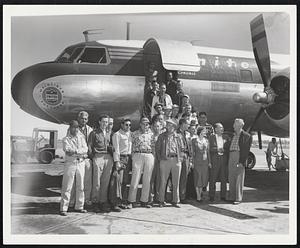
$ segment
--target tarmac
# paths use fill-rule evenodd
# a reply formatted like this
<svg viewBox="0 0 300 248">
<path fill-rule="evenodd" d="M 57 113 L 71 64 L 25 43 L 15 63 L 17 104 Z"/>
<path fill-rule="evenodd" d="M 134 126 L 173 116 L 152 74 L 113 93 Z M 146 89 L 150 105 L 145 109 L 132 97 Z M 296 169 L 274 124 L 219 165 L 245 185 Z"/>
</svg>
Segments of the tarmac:
<svg viewBox="0 0 300 248">
<path fill-rule="evenodd" d="M 43 165 L 33 161 L 27 164 L 11 164 L 11 234 L 38 234 L 42 235 L 65 234 L 163 234 L 181 235 L 183 234 L 218 235 L 284 234 L 289 234 L 289 210 L 290 206 L 289 195 L 289 171 L 268 171 L 263 150 L 252 149 L 256 155 L 257 163 L 253 169 L 246 171 L 243 201 L 240 205 L 235 205 L 219 200 L 219 183 L 217 183 L 217 193 L 215 202 L 209 202 L 207 194 L 203 203 L 199 203 L 194 200 L 188 200 L 188 204 L 180 204 L 181 208 L 175 208 L 168 204 L 165 208 L 154 207 L 149 209 L 138 207 L 118 213 L 114 212 L 106 213 L 96 213 L 90 210 L 85 214 L 78 213 L 70 211 L 66 217 L 59 215 L 59 205 L 63 163 L 59 158 L 49 165 Z"/>
</svg>

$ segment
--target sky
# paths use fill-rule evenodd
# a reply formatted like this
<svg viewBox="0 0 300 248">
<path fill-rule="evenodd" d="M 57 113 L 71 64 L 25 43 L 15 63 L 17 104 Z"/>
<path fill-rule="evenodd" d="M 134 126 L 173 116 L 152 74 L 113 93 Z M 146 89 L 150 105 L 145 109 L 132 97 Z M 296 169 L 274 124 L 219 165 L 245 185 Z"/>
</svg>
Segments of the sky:
<svg viewBox="0 0 300 248">
<path fill-rule="evenodd" d="M 102 34 L 93 37 L 97 39 L 126 39 L 126 22 L 130 22 L 130 38 L 135 40 L 146 40 L 151 37 L 188 41 L 192 41 L 198 45 L 221 48 L 245 50 L 252 51 L 251 38 L 249 22 L 260 13 L 255 12 L 249 13 L 231 13 L 175 13 L 123 14 L 103 15 L 105 14 L 81 15 L 39 16 L 13 16 L 11 20 L 11 80 L 20 70 L 37 63 L 54 60 L 67 46 L 84 41 L 83 31 L 89 29 L 103 29 Z M 265 12 L 264 17 L 270 52 L 289 54 L 290 48 L 290 18 L 288 14 L 283 12 Z M 16 135 L 31 136 L 33 127 L 57 128 L 59 138 L 65 137 L 67 126 L 52 123 L 39 119 L 28 114 L 19 108 L 11 97 L 11 135 Z"/>
</svg>

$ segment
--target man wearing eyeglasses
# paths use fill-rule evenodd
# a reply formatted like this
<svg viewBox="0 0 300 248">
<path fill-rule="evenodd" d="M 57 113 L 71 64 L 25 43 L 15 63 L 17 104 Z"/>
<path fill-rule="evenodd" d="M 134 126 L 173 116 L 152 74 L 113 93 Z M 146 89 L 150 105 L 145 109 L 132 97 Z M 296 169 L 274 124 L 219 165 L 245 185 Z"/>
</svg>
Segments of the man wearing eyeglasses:
<svg viewBox="0 0 300 248">
<path fill-rule="evenodd" d="M 117 193 L 114 198 L 119 198 L 123 201 L 120 207 L 124 209 L 128 209 L 128 201 L 127 203 L 128 195 L 127 185 L 129 182 L 129 174 L 131 167 L 131 157 L 132 141 L 130 128 L 131 128 L 131 119 L 124 119 L 121 123 L 121 128 L 117 132 L 113 134 L 112 139 L 113 146 L 114 150 L 113 155 L 114 165 L 113 174 L 118 174 L 119 180 L 119 185 L 121 188 L 121 190 L 117 190 Z M 113 211 L 120 212 L 120 208 L 118 206 L 118 202 L 116 200 L 111 200 L 113 205 L 112 208 Z"/>
<path fill-rule="evenodd" d="M 140 179 L 143 173 L 142 184 L 142 190 L 140 199 L 142 207 L 151 208 L 149 202 L 150 182 L 154 166 L 154 162 L 153 149 L 154 145 L 153 134 L 150 128 L 150 123 L 148 118 L 143 117 L 140 121 L 140 129 L 136 131 L 132 134 L 132 150 L 133 154 L 132 159 L 132 175 L 130 188 L 129 193 L 128 201 L 130 202 L 130 206 L 136 206 L 136 196 Z"/>
</svg>

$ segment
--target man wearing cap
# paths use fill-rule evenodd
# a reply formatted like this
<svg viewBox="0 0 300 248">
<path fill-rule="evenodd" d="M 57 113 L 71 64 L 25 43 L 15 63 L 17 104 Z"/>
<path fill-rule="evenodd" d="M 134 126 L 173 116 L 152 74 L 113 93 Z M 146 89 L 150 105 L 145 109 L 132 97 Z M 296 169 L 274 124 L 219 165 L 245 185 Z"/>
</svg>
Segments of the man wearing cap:
<svg viewBox="0 0 300 248">
<path fill-rule="evenodd" d="M 160 184 L 159 197 L 160 207 L 164 207 L 165 193 L 166 185 L 170 172 L 172 176 L 173 192 L 172 205 L 177 208 L 181 207 L 178 204 L 180 199 L 179 196 L 179 183 L 181 168 L 182 158 L 181 154 L 182 144 L 181 140 L 179 136 L 176 132 L 177 123 L 172 119 L 166 120 L 167 124 L 166 127 L 167 131 L 159 135 L 155 148 L 156 148 L 156 155 L 159 162 L 160 160 Z"/>
<path fill-rule="evenodd" d="M 113 157 L 114 161 L 114 172 L 119 173 L 121 190 L 120 198 L 122 201 L 121 208 L 126 209 L 128 208 L 128 195 L 127 184 L 130 183 L 129 178 L 129 171 L 130 173 L 132 158 L 131 160 L 132 142 L 132 134 L 130 130 L 131 126 L 131 119 L 123 119 L 121 122 L 121 127 L 112 137 L 112 141 L 114 149 Z M 116 202 L 113 207 L 114 212 L 118 209 Z"/>
<path fill-rule="evenodd" d="M 74 120 L 70 122 L 69 133 L 63 140 L 63 149 L 66 155 L 65 158 L 65 162 L 61 193 L 60 212 L 61 216 L 66 216 L 69 205 L 72 187 L 74 182 L 75 174 L 76 176 L 76 187 L 75 191 L 76 197 L 75 207 L 75 211 L 82 213 L 88 212 L 84 208 L 84 176 L 85 164 L 84 160 L 87 156 L 88 149 L 85 138 L 83 135 L 78 134 L 79 130 L 79 126 L 78 121 Z"/>
<path fill-rule="evenodd" d="M 100 210 L 104 212 L 109 212 L 110 208 L 108 202 L 108 189 L 113 163 L 112 156 L 108 153 L 108 148 L 110 144 L 110 135 L 107 130 L 109 119 L 109 115 L 101 115 L 99 118 L 96 129 L 90 134 L 88 142 L 88 146 L 93 159 L 93 177 L 92 200 L 93 202 L 100 205 Z M 97 206 L 95 211 L 99 211 L 98 206 Z"/>
<path fill-rule="evenodd" d="M 154 106 L 159 102 L 160 103 L 164 106 L 162 107 L 171 106 L 172 106 L 172 100 L 170 96 L 171 95 L 166 94 L 166 86 L 165 84 L 161 84 L 160 86 L 160 90 L 159 95 L 153 97 L 152 103 L 151 118 L 154 116 L 155 112 Z"/>
<path fill-rule="evenodd" d="M 170 106 L 166 106 L 164 109 L 164 119 L 165 121 L 172 118 L 172 107 Z"/>
<path fill-rule="evenodd" d="M 142 183 L 142 188 L 140 200 L 142 207 L 150 208 L 152 206 L 149 204 L 150 182 L 154 165 L 154 158 L 152 150 L 154 146 L 153 134 L 150 128 L 150 123 L 148 118 L 143 117 L 140 121 L 140 129 L 136 131 L 132 134 L 132 174 L 131 183 L 130 187 L 128 200 L 131 204 L 128 206 L 136 206 L 136 196 L 139 182 L 142 174 L 143 174 Z"/>
<path fill-rule="evenodd" d="M 226 200 L 227 183 L 228 159 L 229 151 L 230 139 L 228 135 L 224 134 L 224 129 L 222 123 L 215 123 L 214 126 L 215 130 L 215 134 L 211 134 L 209 138 L 209 148 L 211 160 L 211 165 L 209 179 L 209 197 L 211 202 L 215 200 L 216 183 L 219 177 L 220 178 L 221 188 L 221 200 Z"/>
<path fill-rule="evenodd" d="M 187 120 L 183 118 L 179 120 L 179 128 L 177 129 L 177 133 L 180 138 L 181 142 L 181 151 L 182 162 L 180 178 L 179 185 L 180 202 L 184 204 L 185 202 L 186 204 L 186 190 L 188 174 L 190 170 L 190 163 L 189 161 L 191 153 L 189 144 L 188 139 L 188 133 L 187 131 L 189 127 L 189 122 L 188 124 Z"/>
</svg>

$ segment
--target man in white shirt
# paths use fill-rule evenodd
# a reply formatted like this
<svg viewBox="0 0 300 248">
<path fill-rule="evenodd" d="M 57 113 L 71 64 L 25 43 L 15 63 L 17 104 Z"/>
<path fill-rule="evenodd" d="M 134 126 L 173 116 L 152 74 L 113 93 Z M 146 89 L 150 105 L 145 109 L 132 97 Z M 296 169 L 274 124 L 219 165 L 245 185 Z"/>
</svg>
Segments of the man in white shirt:
<svg viewBox="0 0 300 248">
<path fill-rule="evenodd" d="M 167 94 L 166 93 L 166 86 L 165 84 L 161 84 L 160 86 L 160 90 L 159 94 L 153 97 L 152 102 L 151 115 L 151 119 L 155 114 L 156 112 L 154 108 L 157 102 L 161 103 L 163 105 L 163 109 L 164 108 L 168 106 L 168 107 L 172 107 L 172 101 L 171 97 Z"/>
<path fill-rule="evenodd" d="M 227 183 L 228 165 L 227 167 L 228 161 L 228 156 L 229 152 L 230 140 L 229 136 L 225 135 L 223 126 L 221 123 L 217 123 L 214 125 L 215 129 L 215 134 L 210 135 L 209 140 L 211 163 L 209 182 L 209 192 L 210 202 L 215 200 L 216 183 L 220 178 L 221 186 L 221 200 L 226 200 Z"/>
<path fill-rule="evenodd" d="M 131 169 L 131 165 L 132 161 L 131 157 L 132 143 L 131 130 L 130 132 L 131 124 L 131 119 L 124 119 L 121 123 L 121 127 L 112 137 L 112 142 L 114 150 L 113 154 L 114 166 L 113 173 L 118 173 L 120 178 L 119 182 L 121 189 L 121 193 L 119 197 L 122 201 L 121 208 L 126 209 L 128 208 L 128 203 L 127 201 L 128 197 L 128 193 L 127 184 L 130 183 L 129 177 L 129 173 Z M 113 204 L 112 209 L 114 211 L 119 212 L 118 202 L 110 202 Z"/>
<path fill-rule="evenodd" d="M 60 211 L 60 215 L 66 216 L 69 205 L 71 194 L 72 187 L 74 182 L 75 174 L 76 176 L 76 187 L 75 191 L 76 196 L 75 211 L 82 213 L 88 212 L 82 208 L 84 208 L 84 186 L 85 158 L 87 158 L 87 153 L 88 149 L 86 141 L 84 136 L 79 133 L 79 126 L 78 121 L 74 120 L 70 122 L 69 133 L 63 140 L 63 149 L 66 155 L 65 158 L 65 162 L 61 194 Z"/>
</svg>

